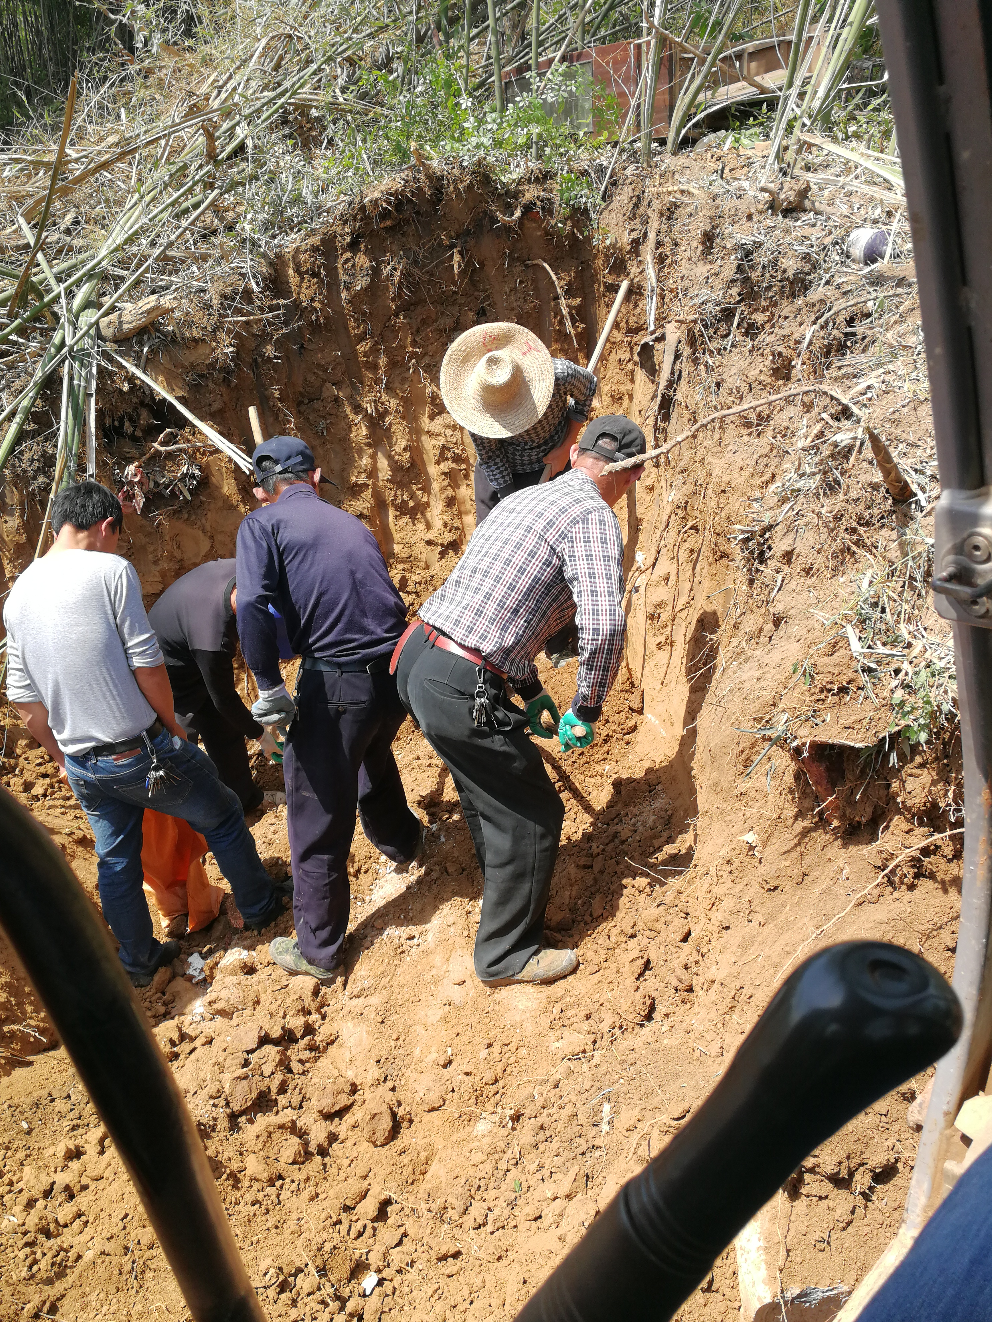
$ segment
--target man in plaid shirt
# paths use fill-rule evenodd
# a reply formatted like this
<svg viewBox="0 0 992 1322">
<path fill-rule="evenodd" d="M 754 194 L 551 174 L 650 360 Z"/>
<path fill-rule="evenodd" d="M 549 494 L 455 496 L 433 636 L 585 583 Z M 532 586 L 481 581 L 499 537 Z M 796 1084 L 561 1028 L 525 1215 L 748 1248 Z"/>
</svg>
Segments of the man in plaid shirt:
<svg viewBox="0 0 992 1322">
<path fill-rule="evenodd" d="M 619 669 L 625 632 L 621 531 L 611 508 L 643 471 L 642 466 L 605 474 L 609 463 L 645 453 L 644 433 L 626 417 L 604 417 L 589 425 L 570 453 L 573 470 L 549 485 L 532 487 L 503 501 L 478 530 L 448 581 L 427 600 L 397 646 L 392 662 L 402 703 L 452 773 L 486 883 L 474 956 L 476 973 L 486 985 L 553 982 L 578 966 L 576 952 L 543 947 L 545 914 L 564 815 L 563 805 L 529 736 L 554 737 L 541 723 L 545 710 L 557 724 L 562 749 L 589 747 L 607 694 Z M 569 711 L 560 717 L 533 664 L 548 635 L 575 616 L 580 654 L 576 693 Z M 525 712 L 509 700 L 505 681 L 524 699 Z"/>
<path fill-rule="evenodd" d="M 500 501 L 522 488 L 539 482 L 546 462 L 551 462 L 553 473 L 567 467 L 569 452 L 589 414 L 599 381 L 594 373 L 565 359 L 553 358 L 554 385 L 550 403 L 536 424 L 509 438 L 489 438 L 468 430 L 478 458 L 474 478 L 477 525 L 482 522 Z"/>
</svg>

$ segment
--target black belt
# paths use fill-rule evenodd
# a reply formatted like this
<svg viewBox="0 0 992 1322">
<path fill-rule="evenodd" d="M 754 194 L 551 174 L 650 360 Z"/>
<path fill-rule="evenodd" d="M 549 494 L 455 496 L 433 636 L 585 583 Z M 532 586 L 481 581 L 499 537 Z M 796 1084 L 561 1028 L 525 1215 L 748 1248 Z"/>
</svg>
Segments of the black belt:
<svg viewBox="0 0 992 1322">
<path fill-rule="evenodd" d="M 390 658 L 388 654 L 376 658 L 367 663 L 350 661 L 340 662 L 305 654 L 302 659 L 302 669 L 326 671 L 336 673 L 363 673 L 375 674 L 388 670 Z"/>
<path fill-rule="evenodd" d="M 124 740 L 95 746 L 85 751 L 89 755 L 104 757 L 133 750 L 140 751 L 142 744 L 142 732 L 151 740 L 157 738 L 165 729 L 160 719 L 156 719 L 154 723 L 146 730 Z"/>
</svg>

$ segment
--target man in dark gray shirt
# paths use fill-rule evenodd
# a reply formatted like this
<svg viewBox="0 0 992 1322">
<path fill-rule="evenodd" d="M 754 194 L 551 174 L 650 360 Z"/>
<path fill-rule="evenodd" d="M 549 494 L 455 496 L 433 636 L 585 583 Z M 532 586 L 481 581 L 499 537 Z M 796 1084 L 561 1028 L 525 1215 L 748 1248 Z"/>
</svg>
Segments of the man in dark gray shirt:
<svg viewBox="0 0 992 1322">
<path fill-rule="evenodd" d="M 53 756 L 88 817 L 95 835 L 100 897 L 104 915 L 119 943 L 119 956 L 135 986 L 148 986 L 155 971 L 180 954 L 178 941 L 158 942 L 142 889 L 142 821 L 146 807 L 184 819 L 205 838 L 230 886 L 246 927 L 259 931 L 281 915 L 289 889 L 272 883 L 259 858 L 236 795 L 220 782 L 209 759 L 187 739 L 175 716 L 172 691 L 160 650 L 144 610 L 137 574 L 116 552 L 124 515 L 117 496 L 95 482 L 87 481 L 63 489 L 52 504 L 53 547 L 16 580 L 3 610 L 8 646 L 8 695 L 32 736 Z"/>
<path fill-rule="evenodd" d="M 233 664 L 238 644 L 235 602 L 235 559 L 227 559 L 204 563 L 179 578 L 164 592 L 148 614 L 163 653 L 179 721 L 190 740 L 200 738 L 222 781 L 238 795 L 246 814 L 261 805 L 264 791 L 253 782 L 245 739 L 262 740 L 267 737 L 237 693 Z M 273 751 L 276 742 L 268 737 Z"/>
</svg>

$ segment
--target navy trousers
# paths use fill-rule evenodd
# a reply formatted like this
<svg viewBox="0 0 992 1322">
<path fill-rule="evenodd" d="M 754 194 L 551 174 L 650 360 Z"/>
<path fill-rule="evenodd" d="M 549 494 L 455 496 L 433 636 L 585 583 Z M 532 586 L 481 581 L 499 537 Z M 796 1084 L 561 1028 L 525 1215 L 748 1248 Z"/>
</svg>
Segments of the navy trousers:
<svg viewBox="0 0 992 1322">
<path fill-rule="evenodd" d="M 327 970 L 337 965 L 349 921 L 350 895 L 347 862 L 353 838 L 357 810 L 367 839 L 389 859 L 401 864 L 415 855 L 421 825 L 409 808 L 390 746 L 406 714 L 398 699 L 395 679 L 385 671 L 375 674 L 302 669 L 296 695 L 298 711 L 286 741 L 284 759 L 289 835 L 294 883 L 294 915 L 299 949 L 307 961 Z"/>
</svg>

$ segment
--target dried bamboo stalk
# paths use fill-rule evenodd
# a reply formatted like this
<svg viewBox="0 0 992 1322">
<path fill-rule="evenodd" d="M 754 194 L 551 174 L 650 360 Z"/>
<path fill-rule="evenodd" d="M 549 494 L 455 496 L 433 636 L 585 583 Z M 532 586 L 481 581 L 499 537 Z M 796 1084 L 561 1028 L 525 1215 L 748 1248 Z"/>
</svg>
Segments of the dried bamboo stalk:
<svg viewBox="0 0 992 1322">
<path fill-rule="evenodd" d="M 135 365 L 112 350 L 108 350 L 109 356 L 173 406 L 208 438 L 207 439 L 246 473 L 253 473 L 252 461 L 239 449 L 209 425 L 196 416 L 158 382 Z"/>
<path fill-rule="evenodd" d="M 68 94 L 61 137 L 54 161 L 48 192 L 45 198 L 34 244 L 29 254 L 23 271 L 10 299 L 11 312 L 16 312 L 19 303 L 30 276 L 31 269 L 42 243 L 70 131 L 76 101 L 77 79 L 73 74 Z"/>
</svg>

